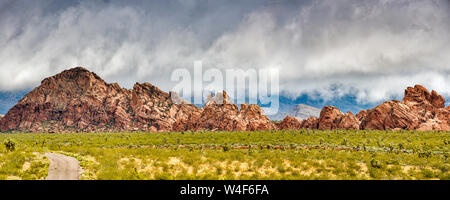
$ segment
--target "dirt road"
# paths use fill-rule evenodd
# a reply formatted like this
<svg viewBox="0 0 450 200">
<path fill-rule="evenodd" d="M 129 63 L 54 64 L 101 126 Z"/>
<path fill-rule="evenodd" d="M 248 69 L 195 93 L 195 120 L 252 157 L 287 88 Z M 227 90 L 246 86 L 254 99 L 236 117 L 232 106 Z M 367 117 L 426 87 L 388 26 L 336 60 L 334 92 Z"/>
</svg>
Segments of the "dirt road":
<svg viewBox="0 0 450 200">
<path fill-rule="evenodd" d="M 82 169 L 81 168 L 78 160 L 72 157 L 66 156 L 60 154 L 54 153 L 45 153 L 46 157 L 49 159 L 50 163 L 46 180 L 79 180 L 80 178 Z"/>
</svg>

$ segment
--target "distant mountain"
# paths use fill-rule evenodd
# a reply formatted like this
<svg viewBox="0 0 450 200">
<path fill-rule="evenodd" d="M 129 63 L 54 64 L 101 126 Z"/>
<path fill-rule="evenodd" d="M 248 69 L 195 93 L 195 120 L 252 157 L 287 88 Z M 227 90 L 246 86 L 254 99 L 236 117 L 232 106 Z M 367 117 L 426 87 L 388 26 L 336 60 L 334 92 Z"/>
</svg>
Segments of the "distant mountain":
<svg viewBox="0 0 450 200">
<path fill-rule="evenodd" d="M 358 113 L 359 111 L 372 108 L 383 102 L 367 103 L 362 103 L 357 101 L 357 97 L 353 95 L 347 95 L 340 97 L 336 97 L 332 99 L 326 100 L 320 98 L 316 98 L 317 95 L 313 94 L 303 94 L 298 97 L 294 99 L 288 97 L 282 94 L 279 99 L 280 101 L 280 108 L 283 107 L 283 104 L 288 105 L 306 104 L 307 105 L 318 108 L 322 108 L 326 106 L 334 106 L 345 112 L 349 111 L 353 113 Z"/>
<path fill-rule="evenodd" d="M 303 120 L 308 118 L 312 116 L 313 117 L 319 117 L 320 113 L 321 110 L 318 108 L 310 106 L 304 104 L 290 105 L 284 104 L 284 112 L 282 108 L 276 115 L 272 115 L 268 117 L 274 121 L 279 121 L 283 120 L 286 116 L 289 116 L 297 118 L 299 120 Z"/>
</svg>

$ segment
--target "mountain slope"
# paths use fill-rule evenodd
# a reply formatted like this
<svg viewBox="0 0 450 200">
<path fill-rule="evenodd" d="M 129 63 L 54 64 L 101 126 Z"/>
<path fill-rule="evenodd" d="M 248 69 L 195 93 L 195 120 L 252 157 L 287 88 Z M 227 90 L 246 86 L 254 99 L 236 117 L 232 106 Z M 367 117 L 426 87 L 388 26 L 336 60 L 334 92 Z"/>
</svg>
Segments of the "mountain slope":
<svg viewBox="0 0 450 200">
<path fill-rule="evenodd" d="M 190 104 L 176 104 L 177 96 L 172 93 L 167 93 L 148 83 L 136 83 L 131 90 L 121 88 L 117 83 L 111 84 L 107 83 L 97 75 L 81 67 L 77 67 L 48 78 L 44 79 L 39 87 L 24 96 L 0 121 L 0 131 L 54 132 L 104 132 L 127 131 L 172 131 L 176 121 L 178 129 L 184 126 L 180 123 L 199 118 L 203 115 L 204 110 Z M 257 121 L 266 117 L 259 113 L 260 116 L 248 115 L 239 118 L 239 121 Z M 231 110 L 218 110 L 214 115 L 223 116 L 229 115 L 232 119 L 241 113 L 227 113 Z M 270 120 L 260 122 L 266 127 L 270 127 Z M 239 129 L 245 130 L 252 127 L 246 126 Z M 196 127 L 196 129 L 206 129 L 210 127 Z M 220 129 L 224 127 L 211 127 Z"/>
</svg>

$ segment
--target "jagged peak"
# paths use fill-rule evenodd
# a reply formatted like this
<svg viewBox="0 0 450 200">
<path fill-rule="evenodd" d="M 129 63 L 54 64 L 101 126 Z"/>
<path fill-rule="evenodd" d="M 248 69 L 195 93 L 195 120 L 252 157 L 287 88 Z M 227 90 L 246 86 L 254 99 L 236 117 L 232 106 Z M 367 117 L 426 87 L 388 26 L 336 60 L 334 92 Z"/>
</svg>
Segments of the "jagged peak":
<svg viewBox="0 0 450 200">
<path fill-rule="evenodd" d="M 63 71 L 62 73 L 71 71 L 76 72 L 90 72 L 89 70 L 81 66 L 79 66 L 69 69 Z"/>
<path fill-rule="evenodd" d="M 212 93 L 208 96 L 206 101 L 206 105 L 215 104 L 233 104 L 233 103 L 225 90 L 221 91 L 223 92 L 218 92 L 214 97 Z"/>
<path fill-rule="evenodd" d="M 142 83 L 138 83 L 136 82 L 133 87 L 133 90 L 138 90 L 142 89 L 149 90 L 151 92 L 155 92 L 166 93 L 156 86 L 154 86 L 154 85 L 147 82 Z"/>
<path fill-rule="evenodd" d="M 55 81 L 61 80 L 65 81 L 74 80 L 78 80 L 82 78 L 87 78 L 99 81 L 106 84 L 106 82 L 99 76 L 95 73 L 90 71 L 83 67 L 77 67 L 69 69 L 68 69 L 61 72 L 53 76 L 44 79 L 41 83 L 41 84 L 45 84 L 52 81 L 57 80 Z"/>
<path fill-rule="evenodd" d="M 320 115 L 321 117 L 324 113 L 333 112 L 334 112 L 340 115 L 344 115 L 344 114 L 341 110 L 334 106 L 326 106 L 322 108 Z"/>
<path fill-rule="evenodd" d="M 402 102 L 405 103 L 409 104 L 414 103 L 428 103 L 434 106 L 434 107 L 443 108 L 445 107 L 445 99 L 435 91 L 433 89 L 431 93 L 426 89 L 426 88 L 420 85 L 416 85 L 413 87 L 409 87 L 405 90 L 405 94 L 403 99 Z"/>
</svg>

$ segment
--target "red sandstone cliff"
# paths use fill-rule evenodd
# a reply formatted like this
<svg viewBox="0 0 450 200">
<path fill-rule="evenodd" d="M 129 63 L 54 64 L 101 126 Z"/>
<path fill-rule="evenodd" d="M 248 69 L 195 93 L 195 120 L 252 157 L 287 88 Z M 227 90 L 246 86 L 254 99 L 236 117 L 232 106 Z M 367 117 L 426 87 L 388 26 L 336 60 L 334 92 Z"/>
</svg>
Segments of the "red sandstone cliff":
<svg viewBox="0 0 450 200">
<path fill-rule="evenodd" d="M 445 107 L 445 99 L 434 91 L 430 92 L 419 84 L 414 87 L 408 87 L 405 91 L 405 98 L 401 101 L 394 100 L 385 102 L 372 109 L 364 110 L 360 111 L 356 116 L 349 112 L 345 114 L 335 107 L 331 106 L 325 106 L 322 110 L 319 118 L 313 118 L 300 122 L 300 126 L 292 122 L 286 123 L 293 120 L 287 116 L 282 126 L 278 127 L 282 129 L 297 129 L 302 128 L 311 129 L 311 124 L 315 129 L 317 122 L 317 129 L 325 130 L 340 129 L 382 130 L 393 129 L 422 130 L 450 130 L 450 107 Z"/>
<path fill-rule="evenodd" d="M 268 119 L 257 105 L 245 105 L 239 110 L 236 105 L 227 102 L 221 105 L 209 103 L 206 107 L 202 109 L 181 100 L 182 104 L 178 104 L 176 95 L 167 93 L 148 83 L 136 83 L 131 90 L 124 89 L 117 84 L 108 84 L 97 75 L 81 67 L 77 67 L 43 80 L 41 85 L 26 95 L 0 120 L 0 131 L 9 131 L 50 132 L 101 132 L 124 131 L 160 131 L 209 129 L 216 130 L 253 130 L 270 129 L 272 125 Z"/>
<path fill-rule="evenodd" d="M 232 103 L 225 91 L 214 96 L 210 95 L 204 108 L 199 108 L 181 99 L 174 93 L 167 93 L 148 83 L 136 83 L 131 90 L 121 88 L 117 83 L 111 84 L 107 83 L 95 74 L 81 67 L 77 67 L 43 80 L 41 85 L 26 95 L 4 116 L 0 118 L 0 131 L 56 132 L 104 132 L 127 131 L 160 131 L 213 130 L 238 131 L 270 130 L 279 129 L 319 129 L 323 130 L 340 129 L 369 129 L 383 130 L 387 129 L 430 130 L 450 130 L 450 107 L 445 107 L 445 99 L 434 91 L 430 92 L 422 86 L 408 87 L 405 91 L 405 95 L 402 101 L 393 100 L 385 102 L 371 109 L 361 111 L 356 116 L 349 112 L 344 114 L 337 107 L 327 106 L 321 110 L 319 118 L 313 117 L 300 121 L 295 118 L 287 116 L 282 122 L 273 125 L 258 105 L 243 104 L 240 109 Z"/>
</svg>

